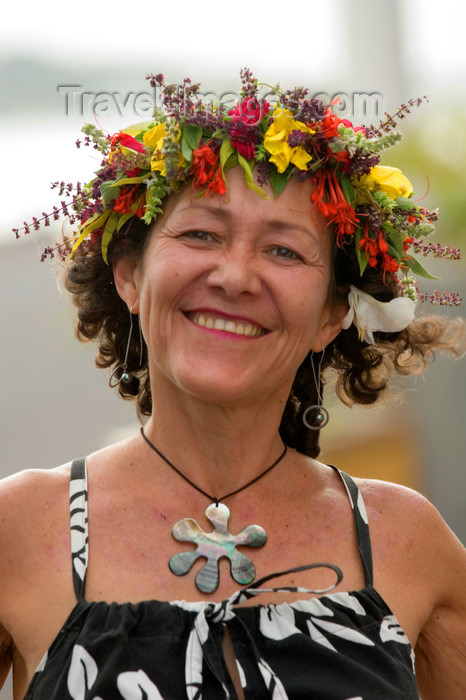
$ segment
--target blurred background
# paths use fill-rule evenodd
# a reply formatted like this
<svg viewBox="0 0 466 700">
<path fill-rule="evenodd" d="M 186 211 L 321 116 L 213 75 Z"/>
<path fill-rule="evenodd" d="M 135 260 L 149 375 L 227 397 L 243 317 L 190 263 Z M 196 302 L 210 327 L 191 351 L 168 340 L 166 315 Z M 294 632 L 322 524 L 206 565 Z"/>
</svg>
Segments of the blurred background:
<svg viewBox="0 0 466 700">
<path fill-rule="evenodd" d="M 61 235 L 61 225 L 16 239 L 11 229 L 59 203 L 49 184 L 54 180 L 87 181 L 99 163 L 91 150 L 74 148 L 83 122 L 90 121 L 111 132 L 142 119 L 134 110 L 136 94 L 151 92 L 144 74 L 162 72 L 174 83 L 188 75 L 215 93 L 240 90 L 239 69 L 247 65 L 265 84 L 306 85 L 312 93 L 346 94 L 345 116 L 357 123 L 378 123 L 384 111 L 393 112 L 411 97 L 429 95 L 429 100 L 400 125 L 407 138 L 381 161 L 401 167 L 428 208 L 441 207 L 437 240 L 464 248 L 466 131 L 465 48 L 466 5 L 460 0 L 415 0 L 331 0 L 274 6 L 240 0 L 226 5 L 211 1 L 129 5 L 116 1 L 110 6 L 84 0 L 73 6 L 50 0 L 45 5 L 38 3 L 11 5 L 0 30 L 0 199 L 0 365 L 3 375 L 0 385 L 0 477 L 25 468 L 54 466 L 94 450 L 137 430 L 133 405 L 124 403 L 107 387 L 108 375 L 93 368 L 93 348 L 78 343 L 73 336 L 73 312 L 66 298 L 58 291 L 56 265 L 39 261 L 42 249 Z M 466 381 L 465 364 L 438 358 L 424 376 L 403 381 L 404 398 L 378 407 L 347 409 L 326 393 L 331 420 L 322 435 L 322 461 L 333 462 L 352 474 L 392 480 L 417 488 L 433 501 L 457 535 L 466 540 L 464 453 L 464 401 Z M 443 278 L 433 283 L 421 281 L 422 290 L 444 289 L 466 295 L 464 262 L 427 261 L 426 266 Z M 378 95 L 364 105 L 351 97 L 355 94 Z M 0 699 L 11 697 L 10 685 L 0 692 Z M 465 314 L 461 308 L 445 311 L 451 315 Z M 111 104 L 102 94 L 120 96 Z"/>
</svg>

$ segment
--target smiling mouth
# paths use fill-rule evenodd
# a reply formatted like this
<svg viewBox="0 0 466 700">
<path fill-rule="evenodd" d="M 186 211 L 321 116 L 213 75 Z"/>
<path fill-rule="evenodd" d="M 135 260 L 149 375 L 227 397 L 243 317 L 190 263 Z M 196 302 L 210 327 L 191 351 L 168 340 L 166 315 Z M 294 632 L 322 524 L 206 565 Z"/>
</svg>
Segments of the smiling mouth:
<svg viewBox="0 0 466 700">
<path fill-rule="evenodd" d="M 197 325 L 206 328 L 249 337 L 258 337 L 267 334 L 269 331 L 262 327 L 248 321 L 238 319 L 226 318 L 222 318 L 212 313 L 202 312 L 195 312 L 197 313 L 187 314 L 188 318 Z"/>
</svg>

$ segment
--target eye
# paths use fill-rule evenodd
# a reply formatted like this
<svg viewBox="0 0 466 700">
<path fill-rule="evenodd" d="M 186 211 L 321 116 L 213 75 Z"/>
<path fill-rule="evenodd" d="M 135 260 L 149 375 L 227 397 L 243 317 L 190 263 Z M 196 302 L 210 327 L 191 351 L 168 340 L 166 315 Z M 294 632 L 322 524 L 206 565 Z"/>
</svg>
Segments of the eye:
<svg viewBox="0 0 466 700">
<path fill-rule="evenodd" d="M 293 261 L 303 261 L 303 257 L 295 251 L 286 247 L 282 246 L 275 246 L 269 250 L 269 254 L 275 257 L 286 260 Z"/>
<path fill-rule="evenodd" d="M 206 231 L 200 230 L 194 230 L 190 231 L 187 231 L 182 234 L 182 237 L 187 238 L 194 241 L 205 242 L 211 242 L 215 240 L 214 235 Z"/>
</svg>

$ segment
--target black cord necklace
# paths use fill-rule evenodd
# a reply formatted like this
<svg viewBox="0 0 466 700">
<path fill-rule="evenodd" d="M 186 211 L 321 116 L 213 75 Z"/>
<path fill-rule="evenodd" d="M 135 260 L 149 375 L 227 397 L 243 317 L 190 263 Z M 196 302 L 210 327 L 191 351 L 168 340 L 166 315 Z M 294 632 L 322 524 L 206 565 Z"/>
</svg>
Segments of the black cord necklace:
<svg viewBox="0 0 466 700">
<path fill-rule="evenodd" d="M 280 463 L 287 453 L 286 444 L 281 454 L 273 463 L 257 476 L 239 488 L 218 498 L 209 494 L 194 483 L 181 471 L 150 441 L 141 427 L 141 435 L 145 441 L 175 472 L 200 493 L 214 502 L 207 507 L 205 515 L 215 529 L 211 533 L 204 532 L 195 520 L 188 518 L 179 521 L 172 527 L 172 535 L 177 541 L 192 542 L 197 545 L 197 549 L 174 554 L 169 561 L 169 569 L 177 576 L 186 574 L 199 557 L 205 557 L 207 561 L 197 574 L 195 580 L 197 588 L 204 593 L 212 593 L 217 589 L 219 581 L 219 573 L 218 560 L 223 557 L 229 557 L 232 578 L 244 586 L 255 579 L 255 567 L 251 559 L 237 550 L 237 546 L 261 547 L 265 544 L 267 537 L 265 530 L 257 525 L 249 525 L 236 535 L 228 533 L 228 523 L 230 512 L 227 506 L 221 501 L 244 490 L 255 483 Z"/>
</svg>

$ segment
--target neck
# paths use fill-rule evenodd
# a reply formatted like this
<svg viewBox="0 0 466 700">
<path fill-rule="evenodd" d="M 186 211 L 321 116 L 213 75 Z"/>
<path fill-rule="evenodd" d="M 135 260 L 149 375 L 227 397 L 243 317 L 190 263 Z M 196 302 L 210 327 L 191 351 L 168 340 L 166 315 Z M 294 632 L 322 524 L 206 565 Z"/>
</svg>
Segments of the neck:
<svg viewBox="0 0 466 700">
<path fill-rule="evenodd" d="M 283 443 L 279 435 L 278 430 L 289 387 L 285 387 L 277 395 L 258 401 L 239 402 L 234 404 L 224 405 L 201 401 L 183 392 L 171 391 L 169 396 L 158 387 L 153 396 L 153 414 L 143 430 L 147 437 L 178 469 L 203 490 L 217 497 L 239 488 L 258 475 L 278 458 L 283 450 Z M 148 460 L 156 456 L 148 453 Z"/>
</svg>

